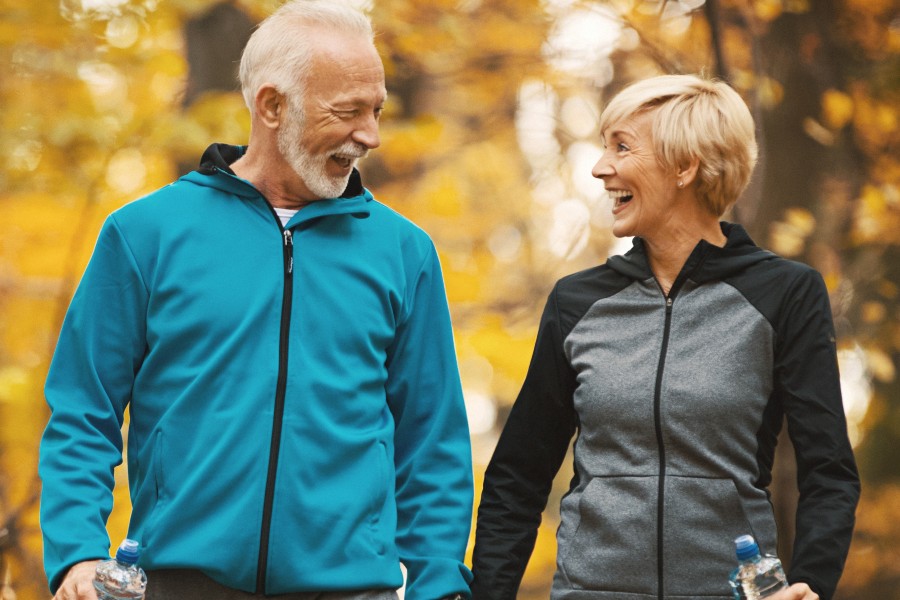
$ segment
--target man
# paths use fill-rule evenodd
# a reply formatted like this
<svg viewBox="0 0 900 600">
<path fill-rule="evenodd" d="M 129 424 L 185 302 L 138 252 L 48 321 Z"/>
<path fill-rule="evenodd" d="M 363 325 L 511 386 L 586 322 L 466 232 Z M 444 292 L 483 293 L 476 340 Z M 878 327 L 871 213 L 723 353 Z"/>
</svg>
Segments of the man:
<svg viewBox="0 0 900 600">
<path fill-rule="evenodd" d="M 286 4 L 258 27 L 245 50 L 239 74 L 253 124 L 247 148 L 215 144 L 205 152 L 200 169 L 110 215 L 65 320 L 45 388 L 52 415 L 42 441 L 40 471 L 44 483 L 41 512 L 47 574 L 56 600 L 94 599 L 92 580 L 97 559 L 108 556 L 109 540 L 104 526 L 112 505 L 113 466 L 121 461 L 123 413 L 129 406 L 128 465 L 133 510 L 128 534 L 141 542 L 141 564 L 148 574 L 148 598 L 241 598 L 283 594 L 283 598 L 390 599 L 402 584 L 401 562 L 407 570 L 407 600 L 468 597 L 469 572 L 462 562 L 471 520 L 472 486 L 470 446 L 442 278 L 435 248 L 425 233 L 380 203 L 362 185 L 355 163 L 379 144 L 378 121 L 385 98 L 384 73 L 368 20 L 361 13 L 329 1 L 303 0 Z"/>
</svg>

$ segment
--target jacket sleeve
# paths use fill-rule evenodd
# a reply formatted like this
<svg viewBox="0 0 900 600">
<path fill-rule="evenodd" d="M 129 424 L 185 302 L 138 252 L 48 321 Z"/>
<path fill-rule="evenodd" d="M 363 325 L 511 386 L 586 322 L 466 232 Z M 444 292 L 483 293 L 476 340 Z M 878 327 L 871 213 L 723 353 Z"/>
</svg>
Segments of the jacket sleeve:
<svg viewBox="0 0 900 600">
<path fill-rule="evenodd" d="M 797 458 L 799 498 L 796 517 L 796 533 L 789 577 L 791 583 L 806 582 L 824 600 L 831 600 L 841 575 L 851 540 L 860 488 L 854 457 L 848 437 L 839 381 L 834 331 L 827 291 L 820 275 L 809 268 L 796 280 L 787 296 L 787 309 L 779 329 L 780 342 L 776 351 L 775 376 L 784 402 L 789 432 Z"/>
<path fill-rule="evenodd" d="M 514 600 L 533 549 L 541 519 L 555 477 L 565 456 L 578 423 L 573 406 L 575 374 L 564 355 L 556 289 L 546 304 L 540 324 L 533 354 L 527 375 L 502 432 L 486 473 L 478 513 L 473 560 L 474 579 L 472 589 L 474 600 Z"/>
<path fill-rule="evenodd" d="M 395 442 L 396 496 L 398 518 L 397 541 L 401 561 L 407 569 L 406 599 L 411 600 L 433 600 L 455 593 L 467 594 L 471 573 L 463 562 L 472 522 L 473 487 L 471 446 L 444 285 L 437 254 L 429 242 L 424 262 L 413 279 L 387 360 L 387 397 L 395 422 Z"/>
<path fill-rule="evenodd" d="M 114 220 L 111 216 L 103 226 L 92 257 L 72 300 L 63 324 L 45 385 L 45 394 L 51 414 L 41 441 L 39 467 L 42 484 L 40 511 L 45 567 L 51 590 L 55 593 L 69 566 L 84 560 L 109 557 L 110 540 L 105 526 L 113 505 L 114 467 L 122 462 L 122 441 L 121 428 L 135 373 L 144 354 L 144 322 L 147 293 L 131 253 Z"/>
</svg>

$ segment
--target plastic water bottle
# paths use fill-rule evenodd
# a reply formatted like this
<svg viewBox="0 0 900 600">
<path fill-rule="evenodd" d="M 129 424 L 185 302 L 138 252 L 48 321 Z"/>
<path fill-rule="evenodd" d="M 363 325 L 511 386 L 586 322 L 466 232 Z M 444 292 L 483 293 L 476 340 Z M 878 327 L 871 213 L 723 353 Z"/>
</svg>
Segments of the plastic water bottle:
<svg viewBox="0 0 900 600">
<path fill-rule="evenodd" d="M 735 539 L 736 554 L 738 561 L 738 565 L 731 574 L 729 580 L 735 600 L 758 600 L 770 597 L 780 590 L 788 587 L 786 577 L 781 562 L 777 557 L 769 555 L 761 555 L 758 545 L 751 535 L 742 535 Z"/>
<path fill-rule="evenodd" d="M 101 562 L 97 567 L 94 581 L 94 585 L 99 600 L 143 600 L 148 579 L 143 570 L 136 565 L 139 554 L 138 550 L 139 546 L 138 542 L 126 538 L 119 547 L 114 558 Z"/>
</svg>

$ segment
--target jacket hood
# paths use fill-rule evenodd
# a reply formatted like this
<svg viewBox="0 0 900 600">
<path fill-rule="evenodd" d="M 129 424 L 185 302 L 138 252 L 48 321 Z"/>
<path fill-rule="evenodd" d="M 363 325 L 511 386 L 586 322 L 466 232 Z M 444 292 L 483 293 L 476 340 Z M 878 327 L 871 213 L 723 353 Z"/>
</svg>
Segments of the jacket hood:
<svg viewBox="0 0 900 600">
<path fill-rule="evenodd" d="M 697 244 L 685 263 L 676 281 L 676 285 L 689 278 L 698 284 L 716 280 L 720 280 L 741 271 L 759 262 L 776 258 L 776 255 L 757 246 L 743 227 L 735 223 L 721 222 L 721 228 L 727 239 L 725 247 L 719 247 L 704 240 Z M 645 244 L 642 238 L 636 237 L 633 241 L 633 246 L 626 254 L 610 257 L 606 264 L 613 270 L 629 278 L 636 280 L 643 280 L 654 276 L 649 265 Z"/>
<path fill-rule="evenodd" d="M 247 146 L 238 146 L 220 143 L 214 143 L 209 146 L 202 155 L 198 169 L 185 175 L 179 179 L 206 187 L 210 187 L 245 198 L 260 198 L 261 192 L 249 182 L 237 176 L 229 166 L 246 153 Z M 324 214 L 335 214 L 346 213 L 361 218 L 369 216 L 368 203 L 374 199 L 371 193 L 362 185 L 361 176 L 358 170 L 354 168 L 344 191 L 338 198 L 319 200 L 308 205 L 302 212 L 310 218 Z"/>
</svg>

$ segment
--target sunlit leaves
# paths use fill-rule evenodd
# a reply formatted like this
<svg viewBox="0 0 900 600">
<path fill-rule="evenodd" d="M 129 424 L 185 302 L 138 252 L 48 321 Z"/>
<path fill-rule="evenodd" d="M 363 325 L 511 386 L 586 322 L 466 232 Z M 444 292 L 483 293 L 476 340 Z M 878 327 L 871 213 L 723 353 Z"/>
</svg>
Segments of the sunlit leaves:
<svg viewBox="0 0 900 600">
<path fill-rule="evenodd" d="M 900 46 L 895 3 L 888 0 L 834 0 L 834 18 L 812 23 L 813 0 L 719 0 L 719 20 L 711 25 L 703 0 L 359 0 L 357 4 L 370 6 L 387 72 L 389 99 L 382 125 L 382 145 L 361 167 L 377 198 L 419 223 L 435 240 L 444 270 L 467 401 L 474 416 L 476 471 L 488 460 L 497 423 L 514 400 L 528 363 L 540 309 L 554 280 L 563 274 L 603 261 L 611 246 L 606 201 L 588 169 L 597 152 L 596 117 L 608 96 L 628 81 L 663 72 L 698 72 L 729 77 L 760 116 L 780 115 L 810 90 L 795 90 L 783 67 L 794 64 L 829 79 L 789 121 L 797 136 L 832 155 L 817 168 L 796 169 L 776 187 L 818 177 L 814 193 L 781 200 L 761 218 L 762 243 L 785 255 L 815 263 L 825 277 L 839 320 L 841 346 L 859 375 L 857 390 L 872 385 L 872 401 L 853 405 L 853 424 L 863 439 L 883 422 L 897 423 L 896 397 L 877 391 L 896 380 L 900 333 L 897 250 L 900 240 L 900 163 L 896 151 L 900 134 L 896 69 Z M 212 141 L 245 143 L 250 123 L 239 93 L 211 92 L 183 107 L 189 67 L 184 57 L 183 22 L 211 10 L 220 0 L 0 1 L 0 104 L 0 466 L 0 517 L 31 501 L 18 523 L 15 590 L 21 600 L 46 596 L 39 565 L 40 541 L 33 501 L 35 448 L 46 414 L 40 390 L 62 310 L 86 261 L 102 219 L 111 210 L 170 181 Z M 898 563 L 883 539 L 896 519 L 897 491 L 890 488 L 863 500 L 860 536 L 845 577 L 847 589 L 861 589 Z M 544 597 L 554 565 L 553 510 L 543 524 L 520 598 Z M 129 510 L 124 470 L 119 468 L 110 528 L 114 541 L 125 534 Z M 786 52 L 769 59 L 764 42 L 778 28 L 800 24 L 799 35 L 786 35 Z M 270 13 L 282 0 L 241 0 L 235 4 L 257 20 Z M 896 424 L 883 428 L 892 452 L 900 435 Z M 711 46 L 717 33 L 724 63 L 716 65 Z"/>
</svg>

